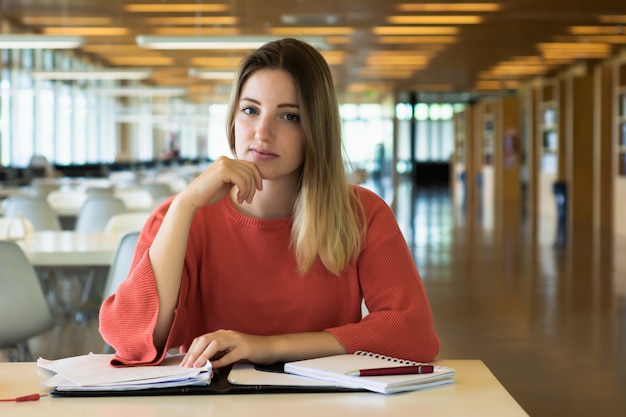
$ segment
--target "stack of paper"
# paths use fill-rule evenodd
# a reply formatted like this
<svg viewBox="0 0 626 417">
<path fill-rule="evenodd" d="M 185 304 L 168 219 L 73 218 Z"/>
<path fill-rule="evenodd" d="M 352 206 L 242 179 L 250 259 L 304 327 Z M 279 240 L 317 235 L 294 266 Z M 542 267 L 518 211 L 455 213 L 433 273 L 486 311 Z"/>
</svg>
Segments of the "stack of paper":
<svg viewBox="0 0 626 417">
<path fill-rule="evenodd" d="M 40 367 L 56 373 L 53 377 L 46 381 L 45 385 L 65 390 L 90 391 L 97 391 L 136 390 L 150 388 L 161 388 L 194 385 L 208 385 L 211 379 L 212 369 L 209 361 L 204 368 L 185 368 L 180 366 L 182 355 L 169 356 L 160 364 L 155 366 L 113 367 L 109 364 L 115 355 L 111 354 L 90 354 L 66 358 L 53 361 L 39 358 L 36 364 Z"/>
</svg>

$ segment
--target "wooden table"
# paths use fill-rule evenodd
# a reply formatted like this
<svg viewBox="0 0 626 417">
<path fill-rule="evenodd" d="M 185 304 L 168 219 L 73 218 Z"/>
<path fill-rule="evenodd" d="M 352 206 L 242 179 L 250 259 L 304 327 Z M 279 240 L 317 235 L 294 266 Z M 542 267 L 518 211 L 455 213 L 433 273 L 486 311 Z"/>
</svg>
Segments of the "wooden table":
<svg viewBox="0 0 626 417">
<path fill-rule="evenodd" d="M 304 417 L 337 416 L 347 417 L 390 416 L 396 417 L 413 416 L 444 417 L 454 416 L 473 417 L 510 417 L 527 416 L 527 414 L 499 382 L 481 360 L 443 360 L 439 364 L 455 368 L 457 373 L 455 384 L 428 390 L 389 395 L 372 393 L 280 394 L 259 394 L 237 395 L 81 398 L 65 398 L 47 397 L 38 401 L 17 403 L 0 403 L 1 415 L 27 417 L 43 416 L 50 417 L 97 416 L 127 417 L 148 416 L 155 417 L 254 416 L 260 417 L 293 416 Z M 49 377 L 34 363 L 0 363 L 0 398 L 10 398 L 43 391 L 40 383 Z"/>
</svg>

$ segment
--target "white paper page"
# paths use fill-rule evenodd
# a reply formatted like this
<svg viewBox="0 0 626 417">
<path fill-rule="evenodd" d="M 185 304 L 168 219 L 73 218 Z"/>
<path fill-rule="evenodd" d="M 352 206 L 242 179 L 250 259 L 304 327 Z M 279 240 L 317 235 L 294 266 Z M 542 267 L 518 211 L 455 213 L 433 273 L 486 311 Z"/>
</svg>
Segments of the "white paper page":
<svg viewBox="0 0 626 417">
<path fill-rule="evenodd" d="M 190 378 L 195 378 L 202 372 L 211 372 L 211 365 L 208 361 L 206 366 L 202 368 L 184 368 L 180 366 L 182 355 L 176 355 L 165 359 L 162 364 L 154 366 L 113 367 L 109 364 L 114 354 L 89 354 L 80 356 L 66 358 L 52 361 L 41 358 L 36 361 L 39 367 L 58 373 L 78 386 L 107 385 L 132 381 L 139 381 L 157 378 L 173 379 Z"/>
<path fill-rule="evenodd" d="M 140 390 L 151 388 L 165 388 L 196 385 L 208 385 L 212 379 L 208 372 L 205 372 L 194 378 L 175 379 L 175 380 L 170 379 L 159 382 L 155 379 L 150 380 L 150 382 L 141 381 L 125 383 L 103 385 L 81 386 L 75 385 L 70 381 L 58 374 L 46 381 L 44 385 L 56 388 L 65 391 L 79 391 L 83 392 L 94 391 L 100 392 L 104 390 L 109 391 L 117 391 Z"/>
</svg>

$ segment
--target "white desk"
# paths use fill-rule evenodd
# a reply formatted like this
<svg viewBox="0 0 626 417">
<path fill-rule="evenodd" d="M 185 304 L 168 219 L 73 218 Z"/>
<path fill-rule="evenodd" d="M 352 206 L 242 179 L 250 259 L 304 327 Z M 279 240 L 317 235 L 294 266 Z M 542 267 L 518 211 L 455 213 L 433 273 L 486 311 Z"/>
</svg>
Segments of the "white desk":
<svg viewBox="0 0 626 417">
<path fill-rule="evenodd" d="M 11 403 L 0 403 L 1 415 L 27 417 L 68 417 L 89 415 L 94 416 L 133 417 L 142 416 L 161 417 L 183 416 L 187 417 L 226 416 L 251 416 L 266 417 L 288 416 L 309 417 L 332 416 L 391 416 L 395 417 L 416 416 L 441 417 L 445 416 L 482 417 L 509 417 L 528 416 L 482 362 L 475 360 L 446 360 L 439 363 L 457 370 L 456 384 L 429 390 L 390 395 L 371 393 L 289 394 L 259 394 L 203 396 L 118 397 L 96 398 L 61 398 L 47 397 L 35 402 Z M 42 391 L 40 384 L 48 377 L 33 363 L 0 363 L 0 398 L 12 398 Z"/>
<path fill-rule="evenodd" d="M 121 236 L 120 232 L 85 232 L 63 231 L 37 231 L 30 234 L 24 239 L 17 241 L 33 266 L 40 267 L 73 267 L 110 266 Z"/>
</svg>

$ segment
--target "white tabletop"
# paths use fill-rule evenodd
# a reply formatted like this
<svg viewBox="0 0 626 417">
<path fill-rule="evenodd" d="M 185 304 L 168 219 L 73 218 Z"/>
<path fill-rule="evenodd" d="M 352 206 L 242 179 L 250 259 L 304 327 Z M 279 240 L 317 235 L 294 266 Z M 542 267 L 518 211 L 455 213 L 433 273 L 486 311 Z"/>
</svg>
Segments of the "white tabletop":
<svg viewBox="0 0 626 417">
<path fill-rule="evenodd" d="M 187 417 L 226 416 L 253 416 L 264 417 L 288 416 L 309 417 L 332 416 L 392 416 L 396 417 L 413 416 L 515 417 L 528 415 L 498 381 L 482 361 L 474 360 L 446 360 L 437 362 L 442 365 L 455 368 L 457 375 L 455 384 L 428 390 L 388 395 L 373 393 L 287 394 L 264 394 L 196 396 L 120 397 L 94 398 L 65 398 L 47 397 L 38 401 L 0 404 L 1 415 L 26 417 L 43 416 L 49 417 L 96 416 L 131 417 L 143 416 L 162 417 L 183 416 Z M 33 363 L 0 363 L 0 398 L 11 398 L 44 391 L 40 384 L 49 377 Z"/>
<path fill-rule="evenodd" d="M 35 231 L 18 242 L 33 266 L 53 266 L 57 267 L 78 266 L 110 266 L 121 236 L 120 232 L 85 232 L 63 231 Z"/>
</svg>

